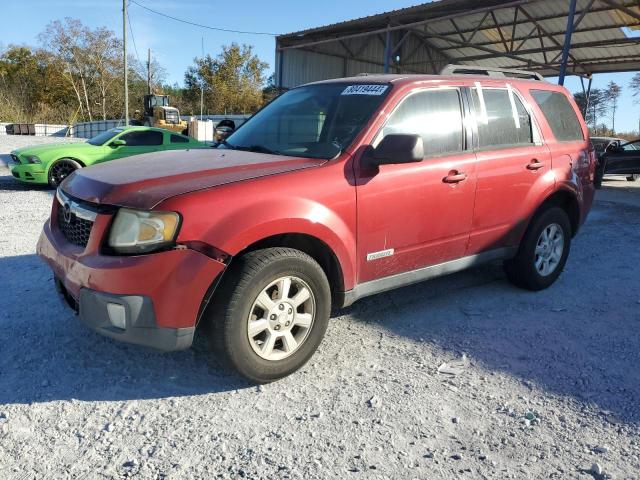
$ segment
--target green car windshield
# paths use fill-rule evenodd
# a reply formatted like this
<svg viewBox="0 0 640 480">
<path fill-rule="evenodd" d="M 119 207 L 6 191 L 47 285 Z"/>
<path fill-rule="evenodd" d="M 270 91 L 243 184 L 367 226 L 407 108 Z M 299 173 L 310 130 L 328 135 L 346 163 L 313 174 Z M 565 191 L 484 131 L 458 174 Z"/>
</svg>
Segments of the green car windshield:
<svg viewBox="0 0 640 480">
<path fill-rule="evenodd" d="M 109 130 L 108 130 L 97 135 L 88 140 L 87 139 L 87 143 L 97 146 L 102 146 L 124 130 L 123 128 L 114 128 Z"/>
<path fill-rule="evenodd" d="M 218 148 L 224 148 L 251 151 L 261 153 L 328 159 L 334 158 L 342 151 L 349 146 L 382 102 L 390 90 L 390 84 L 365 84 L 329 83 L 306 86 L 290 90 L 277 98 L 257 113 L 226 140 L 217 145 Z"/>
</svg>

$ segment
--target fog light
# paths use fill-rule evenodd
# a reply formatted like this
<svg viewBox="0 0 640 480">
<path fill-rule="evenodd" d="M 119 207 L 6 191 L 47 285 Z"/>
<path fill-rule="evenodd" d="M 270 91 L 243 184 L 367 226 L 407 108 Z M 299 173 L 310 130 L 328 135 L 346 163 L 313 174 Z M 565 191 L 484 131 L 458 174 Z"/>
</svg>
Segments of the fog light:
<svg viewBox="0 0 640 480">
<path fill-rule="evenodd" d="M 126 310 L 124 306 L 120 304 L 112 303 L 107 303 L 107 310 L 110 322 L 115 327 L 122 329 L 126 329 Z"/>
</svg>

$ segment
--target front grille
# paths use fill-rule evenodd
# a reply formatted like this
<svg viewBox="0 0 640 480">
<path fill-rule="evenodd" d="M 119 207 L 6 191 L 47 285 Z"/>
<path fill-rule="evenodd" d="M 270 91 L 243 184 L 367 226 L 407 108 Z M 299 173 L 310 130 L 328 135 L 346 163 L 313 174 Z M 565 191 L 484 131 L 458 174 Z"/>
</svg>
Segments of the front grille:
<svg viewBox="0 0 640 480">
<path fill-rule="evenodd" d="M 77 246 L 86 247 L 88 242 L 93 225 L 92 221 L 80 218 L 72 213 L 68 213 L 65 216 L 65 210 L 63 205 L 59 205 L 57 218 L 60 231 L 69 242 Z"/>
</svg>

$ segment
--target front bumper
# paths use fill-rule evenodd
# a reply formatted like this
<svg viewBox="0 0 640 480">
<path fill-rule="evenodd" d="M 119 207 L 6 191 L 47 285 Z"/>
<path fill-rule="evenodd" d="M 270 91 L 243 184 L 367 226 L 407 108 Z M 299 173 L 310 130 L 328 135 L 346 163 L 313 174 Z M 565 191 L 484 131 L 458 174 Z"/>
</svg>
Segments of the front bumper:
<svg viewBox="0 0 640 480">
<path fill-rule="evenodd" d="M 39 184 L 44 184 L 48 183 L 47 175 L 44 166 L 40 164 L 14 164 L 9 166 L 13 176 L 18 179 L 25 182 Z"/>
<path fill-rule="evenodd" d="M 78 315 L 82 323 L 93 330 L 103 335 L 120 341 L 149 347 L 164 351 L 183 350 L 191 346 L 196 327 L 176 328 L 158 327 L 152 301 L 150 297 L 139 295 L 117 295 L 102 293 L 86 288 L 81 288 L 79 299 L 75 299 L 66 289 L 60 280 L 56 278 L 56 286 L 63 299 Z"/>
<path fill-rule="evenodd" d="M 55 201 L 52 217 L 45 225 L 37 246 L 37 253 L 52 268 L 57 285 L 69 305 L 77 311 L 82 322 L 98 332 L 111 338 L 164 350 L 175 350 L 188 348 L 191 344 L 203 301 L 210 286 L 225 269 L 226 265 L 194 250 L 184 248 L 137 256 L 109 256 L 100 254 L 100 241 L 111 219 L 109 215 L 98 214 L 86 248 L 69 244 L 55 226 L 57 211 Z M 108 304 L 120 305 L 116 309 L 124 310 L 124 321 L 114 322 L 108 312 Z"/>
</svg>

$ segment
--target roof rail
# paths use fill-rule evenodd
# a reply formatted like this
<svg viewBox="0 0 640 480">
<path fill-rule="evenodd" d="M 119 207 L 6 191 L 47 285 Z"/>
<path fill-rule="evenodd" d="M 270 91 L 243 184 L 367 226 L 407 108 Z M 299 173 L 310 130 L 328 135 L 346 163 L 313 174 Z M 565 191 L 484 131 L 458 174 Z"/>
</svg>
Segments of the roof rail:
<svg viewBox="0 0 640 480">
<path fill-rule="evenodd" d="M 461 65 L 449 64 L 440 71 L 440 75 L 483 75 L 500 78 L 509 77 L 545 81 L 542 75 L 538 73 L 525 70 L 496 68 L 490 67 L 486 67 L 475 65 Z"/>
</svg>

